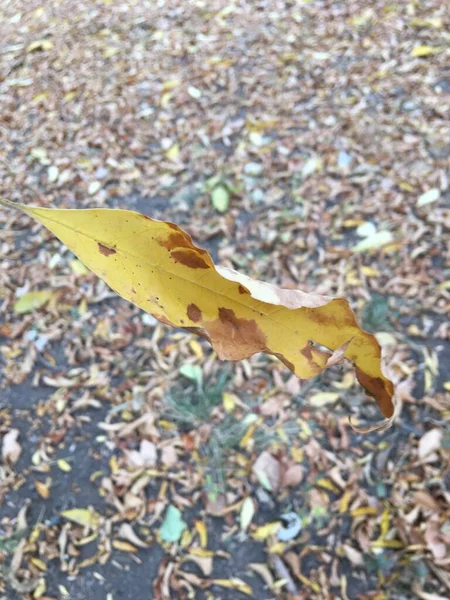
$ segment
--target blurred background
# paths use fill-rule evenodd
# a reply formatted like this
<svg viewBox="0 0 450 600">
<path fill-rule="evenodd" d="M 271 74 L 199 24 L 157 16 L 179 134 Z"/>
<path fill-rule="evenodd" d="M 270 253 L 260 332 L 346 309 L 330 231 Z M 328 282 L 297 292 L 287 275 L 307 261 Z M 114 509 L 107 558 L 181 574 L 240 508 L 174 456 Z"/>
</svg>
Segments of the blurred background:
<svg viewBox="0 0 450 600">
<path fill-rule="evenodd" d="M 389 431 L 361 434 L 350 428 L 348 417 L 364 428 L 378 423 L 379 411 L 355 381 L 351 365 L 337 366 L 313 381 L 301 382 L 276 360 L 262 354 L 238 363 L 221 363 L 208 344 L 191 334 L 171 329 L 119 298 L 41 226 L 17 212 L 0 209 L 0 598 L 98 600 L 189 598 L 404 599 L 443 600 L 450 595 L 449 364 L 450 254 L 450 7 L 447 2 L 331 1 L 72 1 L 3 1 L 0 10 L 0 193 L 4 199 L 42 206 L 127 208 L 180 225 L 221 264 L 283 287 L 347 297 L 365 329 L 376 334 L 397 390 L 400 417 Z"/>
</svg>

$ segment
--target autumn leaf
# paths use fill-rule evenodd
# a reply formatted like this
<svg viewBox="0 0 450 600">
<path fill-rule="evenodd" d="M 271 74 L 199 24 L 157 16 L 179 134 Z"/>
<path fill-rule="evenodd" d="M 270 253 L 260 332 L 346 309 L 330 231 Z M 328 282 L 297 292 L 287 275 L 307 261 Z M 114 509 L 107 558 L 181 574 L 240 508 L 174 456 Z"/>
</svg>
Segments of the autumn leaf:
<svg viewBox="0 0 450 600">
<path fill-rule="evenodd" d="M 155 220 L 133 211 L 110 209 L 47 209 L 16 204 L 1 200 L 2 204 L 19 209 L 38 220 L 51 231 L 87 266 L 120 295 L 166 324 L 187 329 L 208 339 L 221 359 L 240 360 L 261 352 L 273 354 L 301 379 L 315 377 L 324 370 L 331 355 L 322 346 L 333 352 L 347 344 L 344 356 L 354 363 L 358 380 L 370 395 L 375 398 L 383 415 L 389 419 L 394 413 L 392 382 L 383 375 L 381 363 L 381 348 L 376 338 L 359 327 L 347 300 L 306 293 L 299 290 L 285 289 L 254 279 L 227 268 L 215 266 L 207 251 L 194 245 L 189 235 L 173 223 Z"/>
</svg>

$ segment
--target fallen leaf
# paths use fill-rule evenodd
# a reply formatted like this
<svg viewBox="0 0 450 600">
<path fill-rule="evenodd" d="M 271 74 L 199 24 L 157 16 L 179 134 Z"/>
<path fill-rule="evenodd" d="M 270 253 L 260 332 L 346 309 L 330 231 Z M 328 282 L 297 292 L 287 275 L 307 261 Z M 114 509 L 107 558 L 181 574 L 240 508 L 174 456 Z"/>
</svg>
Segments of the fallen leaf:
<svg viewBox="0 0 450 600">
<path fill-rule="evenodd" d="M 119 530 L 118 535 L 121 538 L 129 542 L 135 546 L 141 548 L 148 548 L 148 544 L 144 542 L 137 536 L 132 527 L 129 523 L 122 523 Z"/>
<path fill-rule="evenodd" d="M 182 518 L 181 511 L 173 505 L 168 506 L 164 519 L 159 531 L 162 540 L 171 543 L 179 541 L 184 531 L 188 526 Z"/>
<path fill-rule="evenodd" d="M 29 292 L 23 295 L 15 302 L 14 307 L 14 312 L 17 314 L 22 314 L 26 313 L 31 312 L 36 309 L 40 308 L 45 305 L 52 296 L 52 292 L 49 290 L 41 290 L 43 291 Z"/>
<path fill-rule="evenodd" d="M 352 251 L 358 253 L 365 252 L 365 251 L 378 249 L 390 244 L 394 241 L 394 237 L 390 231 L 377 231 L 377 232 L 367 237 L 362 240 L 352 248 Z"/>
<path fill-rule="evenodd" d="M 212 204 L 217 211 L 221 213 L 226 212 L 229 206 L 229 193 L 227 189 L 223 186 L 218 186 L 213 189 L 211 196 L 211 200 Z"/>
<path fill-rule="evenodd" d="M 37 40 L 29 44 L 27 48 L 27 52 L 30 53 L 39 50 L 44 51 L 48 51 L 54 49 L 54 45 L 52 41 L 48 39 L 43 39 L 41 40 Z"/>
<path fill-rule="evenodd" d="M 66 461 L 62 459 L 59 459 L 57 462 L 58 467 L 63 471 L 66 472 L 70 472 L 72 469 L 71 465 Z"/>
<path fill-rule="evenodd" d="M 269 537 L 277 533 L 281 527 L 281 523 L 278 521 L 274 522 L 271 522 L 264 525 L 256 528 L 252 533 L 252 538 L 258 541 L 265 541 Z"/>
<path fill-rule="evenodd" d="M 268 352 L 277 356 L 298 376 L 305 379 L 315 376 L 323 370 L 330 355 L 311 344 L 311 340 L 334 351 L 351 339 L 345 356 L 355 364 L 358 380 L 377 401 L 384 416 L 391 417 L 394 412 L 392 382 L 385 377 L 381 368 L 381 350 L 374 336 L 360 329 L 347 301 L 281 288 L 255 280 L 229 269 L 215 266 L 207 252 L 194 246 L 189 236 L 176 225 L 151 219 L 135 212 L 111 209 L 46 209 L 18 205 L 2 199 L 0 203 L 9 207 L 17 207 L 47 226 L 89 267 L 125 298 L 139 306 L 163 322 L 176 326 L 183 326 L 202 335 L 211 341 L 219 357 L 223 359 L 239 360 L 260 352 Z M 381 237 L 374 246 L 392 241 L 391 232 L 377 232 Z M 362 240 L 368 249 L 373 247 L 373 238 Z"/>
<path fill-rule="evenodd" d="M 304 467 L 301 465 L 291 465 L 284 473 L 282 479 L 282 487 L 294 487 L 298 485 L 303 480 L 304 472 Z"/>
<path fill-rule="evenodd" d="M 435 428 L 430 430 L 423 435 L 419 441 L 418 450 L 418 455 L 421 460 L 425 459 L 429 455 L 434 452 L 440 449 L 443 436 L 442 430 L 438 428 Z"/>
<path fill-rule="evenodd" d="M 100 516 L 94 509 L 86 509 L 77 508 L 73 509 L 69 509 L 61 512 L 60 515 L 67 520 L 82 526 L 93 528 L 97 527 L 99 522 Z"/>
<path fill-rule="evenodd" d="M 36 491 L 37 491 L 40 497 L 44 499 L 48 499 L 50 496 L 50 486 L 46 483 L 41 482 L 39 481 L 35 481 L 34 483 Z"/>
<path fill-rule="evenodd" d="M 215 585 L 229 589 L 235 590 L 250 596 L 253 596 L 253 591 L 251 587 L 239 578 L 235 577 L 230 579 L 214 579 L 210 581 L 211 585 Z"/>
<path fill-rule="evenodd" d="M 18 429 L 10 429 L 4 436 L 2 442 L 2 457 L 5 462 L 13 464 L 16 464 L 19 459 L 22 452 L 22 448 L 18 441 L 20 433 Z"/>
<path fill-rule="evenodd" d="M 246 531 L 248 528 L 252 520 L 255 513 L 255 504 L 252 498 L 246 497 L 243 502 L 241 507 L 240 516 L 240 527 L 242 531 Z"/>
<path fill-rule="evenodd" d="M 317 408 L 323 407 L 330 404 L 333 404 L 340 398 L 341 394 L 337 392 L 318 392 L 312 396 L 308 399 L 308 403 Z"/>
<path fill-rule="evenodd" d="M 278 460 L 267 451 L 263 451 L 252 466 L 252 471 L 262 486 L 271 491 L 275 492 L 279 489 L 281 481 L 281 466 Z"/>
<path fill-rule="evenodd" d="M 114 548 L 121 551 L 135 553 L 139 550 L 133 545 L 129 542 L 120 540 L 113 540 L 112 543 L 113 548 Z"/>
<path fill-rule="evenodd" d="M 248 568 L 252 571 L 258 574 L 262 578 L 269 589 L 273 589 L 272 588 L 275 582 L 273 577 L 271 573 L 266 564 L 262 563 L 248 563 Z"/>
<path fill-rule="evenodd" d="M 427 191 L 420 196 L 416 204 L 419 207 L 421 207 L 437 201 L 440 197 L 440 190 L 436 188 L 432 188 Z"/>
<path fill-rule="evenodd" d="M 441 48 L 437 47 L 433 47 L 428 45 L 421 45 L 414 47 L 410 54 L 414 57 L 426 57 L 440 52 Z"/>
</svg>

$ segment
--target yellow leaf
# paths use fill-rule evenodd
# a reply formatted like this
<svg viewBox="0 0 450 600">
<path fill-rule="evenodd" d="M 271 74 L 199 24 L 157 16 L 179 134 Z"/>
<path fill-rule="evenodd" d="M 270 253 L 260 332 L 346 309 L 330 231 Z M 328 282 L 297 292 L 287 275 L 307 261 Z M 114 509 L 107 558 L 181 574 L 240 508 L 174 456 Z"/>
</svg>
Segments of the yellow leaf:
<svg viewBox="0 0 450 600">
<path fill-rule="evenodd" d="M 138 549 L 133 545 L 129 542 L 121 540 L 113 540 L 112 545 L 116 550 L 133 553 L 138 552 Z"/>
<path fill-rule="evenodd" d="M 272 554 L 278 554 L 282 555 L 285 551 L 288 545 L 284 542 L 278 542 L 269 547 L 268 551 Z"/>
<path fill-rule="evenodd" d="M 89 272 L 85 265 L 79 260 L 75 259 L 70 262 L 72 271 L 75 275 L 85 275 Z"/>
<path fill-rule="evenodd" d="M 41 40 L 37 40 L 29 44 L 27 48 L 27 52 L 32 52 L 37 50 L 48 51 L 53 49 L 54 45 L 52 41 L 47 39 L 43 39 Z"/>
<path fill-rule="evenodd" d="M 371 548 L 384 548 L 397 549 L 401 549 L 405 547 L 405 545 L 402 541 L 398 540 L 377 540 L 371 543 Z"/>
<path fill-rule="evenodd" d="M 331 482 L 331 480 L 325 478 L 321 478 L 316 481 L 316 485 L 321 488 L 336 494 L 339 493 L 339 489 Z"/>
<path fill-rule="evenodd" d="M 348 490 L 342 495 L 342 496 L 339 503 L 339 512 L 342 513 L 347 513 L 350 502 L 352 496 L 352 492 Z"/>
<path fill-rule="evenodd" d="M 377 508 L 373 507 L 361 507 L 351 511 L 350 515 L 354 518 L 364 516 L 375 516 L 379 513 L 378 512 Z"/>
<path fill-rule="evenodd" d="M 174 143 L 166 152 L 166 156 L 169 160 L 173 161 L 177 161 L 179 156 L 180 151 L 178 143 Z"/>
<path fill-rule="evenodd" d="M 258 541 L 262 541 L 266 540 L 269 536 L 274 535 L 277 533 L 281 526 L 280 522 L 271 522 L 259 527 L 252 532 L 252 538 Z"/>
<path fill-rule="evenodd" d="M 426 45 L 418 45 L 420 46 L 416 46 L 411 52 L 412 57 L 426 57 L 440 52 L 442 48 L 436 47 L 434 47 Z"/>
<path fill-rule="evenodd" d="M 199 520 L 196 520 L 194 524 L 196 530 L 199 536 L 200 542 L 202 548 L 206 548 L 208 543 L 208 533 L 207 528 L 204 522 Z"/>
<path fill-rule="evenodd" d="M 76 508 L 63 511 L 60 513 L 63 518 L 79 525 L 83 526 L 87 526 L 93 528 L 97 527 L 99 522 L 99 516 L 95 510 Z"/>
<path fill-rule="evenodd" d="M 224 392 L 223 395 L 223 404 L 224 408 L 227 413 L 232 413 L 236 405 L 236 397 L 233 393 Z"/>
<path fill-rule="evenodd" d="M 44 572 L 47 571 L 47 567 L 46 563 L 42 560 L 36 557 L 32 557 L 31 556 L 30 561 L 35 567 Z"/>
<path fill-rule="evenodd" d="M 314 394 L 309 398 L 308 403 L 315 407 L 322 407 L 330 404 L 334 404 L 339 398 L 340 394 L 336 392 L 321 392 Z"/>
<path fill-rule="evenodd" d="M 44 306 L 51 297 L 53 293 L 49 290 L 41 290 L 43 291 L 30 292 L 23 295 L 15 302 L 14 307 L 14 312 L 17 314 L 22 314 L 27 313 Z"/>
<path fill-rule="evenodd" d="M 31 207 L 0 200 L 3 205 L 19 208 L 45 225 L 91 269 L 123 297 L 150 313 L 162 322 L 178 327 L 184 327 L 207 338 L 221 359 L 240 360 L 259 352 L 267 352 L 275 355 L 301 379 L 315 377 L 324 370 L 330 354 L 318 348 L 317 344 L 335 351 L 350 340 L 344 356 L 355 364 L 357 378 L 369 394 L 375 397 L 384 416 L 388 418 L 393 415 L 393 383 L 383 375 L 381 365 L 381 348 L 373 335 L 361 330 L 347 301 L 341 298 L 334 299 L 290 289 L 283 289 L 248 277 L 226 268 L 215 266 L 208 252 L 195 246 L 189 236 L 176 225 L 151 219 L 135 212 L 111 209 L 50 209 Z"/>
<path fill-rule="evenodd" d="M 71 465 L 66 461 L 62 459 L 59 459 L 57 462 L 58 467 L 63 471 L 66 472 L 70 472 L 72 469 Z"/>
<path fill-rule="evenodd" d="M 33 592 L 33 597 L 37 599 L 42 597 L 46 591 L 47 588 L 45 579 L 40 579 L 38 583 Z"/>
<path fill-rule="evenodd" d="M 49 485 L 39 481 L 35 481 L 34 483 L 36 490 L 41 498 L 46 499 L 48 499 L 50 495 L 50 489 Z"/>
<path fill-rule="evenodd" d="M 450 391 L 450 381 L 447 381 L 443 383 L 443 386 L 445 390 Z"/>
<path fill-rule="evenodd" d="M 339 389 L 348 389 L 354 385 L 355 381 L 354 375 L 352 373 L 348 372 L 344 374 L 342 381 L 338 382 L 339 381 L 331 382 L 333 386 Z"/>
<path fill-rule="evenodd" d="M 203 354 L 203 350 L 201 344 L 196 340 L 190 340 L 189 345 L 192 350 L 197 357 L 198 359 L 202 360 L 204 356 Z"/>
<path fill-rule="evenodd" d="M 214 579 L 210 581 L 211 585 L 215 585 L 226 588 L 236 590 L 247 595 L 251 596 L 253 595 L 253 591 L 251 587 L 239 578 L 233 578 L 229 580 L 225 579 Z"/>
</svg>

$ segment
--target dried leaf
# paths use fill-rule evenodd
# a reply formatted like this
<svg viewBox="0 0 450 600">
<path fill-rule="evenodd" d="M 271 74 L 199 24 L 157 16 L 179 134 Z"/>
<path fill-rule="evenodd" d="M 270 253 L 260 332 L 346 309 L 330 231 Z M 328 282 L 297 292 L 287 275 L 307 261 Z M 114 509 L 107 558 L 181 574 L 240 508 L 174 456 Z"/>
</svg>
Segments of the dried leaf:
<svg viewBox="0 0 450 600">
<path fill-rule="evenodd" d="M 2 442 L 2 457 L 5 462 L 13 464 L 16 464 L 19 459 L 22 452 L 22 448 L 18 441 L 17 441 L 20 434 L 19 429 L 10 429 L 4 436 Z"/>
<path fill-rule="evenodd" d="M 352 248 L 353 252 L 357 252 L 360 253 L 365 251 L 378 249 L 390 244 L 394 241 L 394 237 L 390 231 L 379 231 L 362 240 Z"/>
<path fill-rule="evenodd" d="M 431 189 L 430 189 L 424 193 L 419 197 L 417 202 L 417 206 L 420 207 L 436 202 L 440 197 L 440 190 L 437 188 L 433 188 Z"/>
<path fill-rule="evenodd" d="M 230 579 L 214 579 L 210 581 L 211 585 L 215 585 L 229 589 L 235 590 L 245 594 L 249 596 L 253 596 L 253 591 L 251 587 L 239 578 L 238 577 Z"/>
<path fill-rule="evenodd" d="M 61 516 L 67 520 L 82 526 L 93 528 L 97 527 L 99 523 L 100 515 L 93 509 L 86 509 L 76 508 L 67 510 L 60 512 Z"/>
<path fill-rule="evenodd" d="M 291 466 L 287 469 L 283 475 L 282 480 L 282 487 L 294 487 L 300 484 L 303 479 L 304 473 L 304 466 L 295 464 Z"/>
<path fill-rule="evenodd" d="M 278 460 L 272 456 L 269 452 L 263 451 L 259 456 L 253 465 L 252 470 L 253 473 L 261 484 L 265 488 L 275 492 L 279 489 L 281 481 L 281 466 Z"/>
<path fill-rule="evenodd" d="M 255 513 L 255 503 L 251 497 L 246 497 L 243 502 L 241 507 L 240 518 L 240 527 L 242 531 L 246 531 L 248 528 L 252 520 Z"/>
<path fill-rule="evenodd" d="M 210 340 L 221 359 L 240 360 L 261 351 L 277 355 L 300 378 L 311 378 L 323 370 L 330 355 L 310 344 L 311 340 L 334 351 L 351 339 L 344 356 L 356 364 L 357 378 L 371 396 L 375 397 L 384 416 L 389 418 L 393 413 L 393 384 L 383 375 L 381 367 L 381 350 L 374 336 L 360 329 L 347 301 L 281 288 L 255 280 L 224 267 L 215 267 L 208 253 L 194 245 L 189 236 L 176 225 L 150 219 L 136 212 L 110 209 L 73 210 L 33 208 L 0 200 L 5 206 L 16 206 L 48 227 L 88 266 L 124 297 L 166 323 L 191 329 Z M 391 240 L 390 232 L 380 232 L 383 245 Z"/>
<path fill-rule="evenodd" d="M 419 441 L 418 450 L 418 455 L 421 460 L 425 459 L 428 455 L 440 449 L 442 440 L 443 434 L 442 430 L 438 428 L 434 428 L 424 434 Z"/>
</svg>

